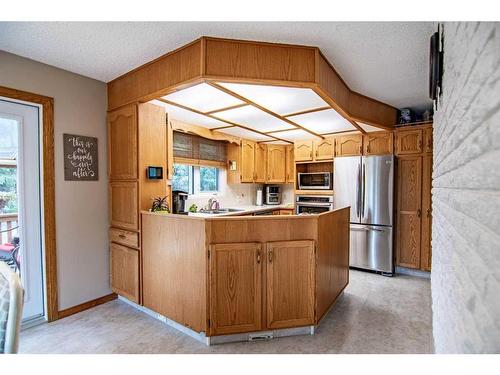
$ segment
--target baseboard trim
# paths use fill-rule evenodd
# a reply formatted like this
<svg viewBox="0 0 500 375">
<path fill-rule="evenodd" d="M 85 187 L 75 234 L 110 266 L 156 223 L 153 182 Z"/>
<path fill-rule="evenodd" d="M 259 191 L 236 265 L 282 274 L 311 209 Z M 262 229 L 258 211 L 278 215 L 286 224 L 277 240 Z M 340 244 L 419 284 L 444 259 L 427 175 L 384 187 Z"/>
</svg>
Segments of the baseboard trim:
<svg viewBox="0 0 500 375">
<path fill-rule="evenodd" d="M 395 271 L 396 275 L 397 274 L 412 276 L 429 279 L 431 278 L 431 272 L 424 271 L 420 270 L 406 268 L 404 267 L 396 266 Z"/>
<path fill-rule="evenodd" d="M 93 300 L 85 302 L 81 304 L 59 311 L 56 318 L 61 319 L 69 316 L 86 310 L 113 300 L 117 298 L 117 296 L 115 293 L 111 293 L 111 294 L 103 296 Z"/>
</svg>

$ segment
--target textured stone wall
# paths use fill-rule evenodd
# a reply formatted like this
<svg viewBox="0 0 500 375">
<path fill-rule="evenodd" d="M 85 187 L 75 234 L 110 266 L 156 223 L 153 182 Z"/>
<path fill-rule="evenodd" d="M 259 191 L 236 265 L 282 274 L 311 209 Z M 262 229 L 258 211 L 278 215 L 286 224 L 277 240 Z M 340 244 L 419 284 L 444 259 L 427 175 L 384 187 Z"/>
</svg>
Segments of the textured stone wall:
<svg viewBox="0 0 500 375">
<path fill-rule="evenodd" d="M 469 353 L 500 352 L 500 23 L 460 23 L 444 23 L 444 64 L 443 93 L 435 114 L 434 127 L 433 217 L 432 242 L 433 252 L 432 271 L 433 326 L 435 350 L 439 353 Z"/>
</svg>

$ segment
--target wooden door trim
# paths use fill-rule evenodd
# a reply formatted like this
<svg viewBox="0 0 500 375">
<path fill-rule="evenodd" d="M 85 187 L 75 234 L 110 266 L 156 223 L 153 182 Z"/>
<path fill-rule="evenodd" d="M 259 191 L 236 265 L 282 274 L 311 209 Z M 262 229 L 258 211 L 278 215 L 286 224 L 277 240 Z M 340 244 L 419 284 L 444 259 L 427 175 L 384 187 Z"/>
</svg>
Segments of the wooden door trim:
<svg viewBox="0 0 500 375">
<path fill-rule="evenodd" d="M 55 180 L 54 157 L 54 99 L 50 97 L 6 87 L 0 86 L 0 96 L 32 103 L 38 104 L 42 106 L 43 118 L 42 122 L 43 132 L 42 146 L 43 158 L 43 213 L 45 264 L 45 275 L 47 318 L 49 322 L 59 319 L 57 281 L 56 238 L 55 201 Z"/>
</svg>

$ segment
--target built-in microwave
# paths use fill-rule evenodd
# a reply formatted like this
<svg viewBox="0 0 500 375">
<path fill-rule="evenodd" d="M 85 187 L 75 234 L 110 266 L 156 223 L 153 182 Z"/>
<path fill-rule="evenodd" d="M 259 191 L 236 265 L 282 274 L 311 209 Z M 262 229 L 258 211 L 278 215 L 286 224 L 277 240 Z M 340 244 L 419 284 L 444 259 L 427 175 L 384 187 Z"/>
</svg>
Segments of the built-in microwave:
<svg viewBox="0 0 500 375">
<path fill-rule="evenodd" d="M 300 190 L 331 190 L 332 188 L 333 177 L 333 173 L 329 172 L 314 172 L 312 173 L 298 173 L 298 185 Z"/>
</svg>

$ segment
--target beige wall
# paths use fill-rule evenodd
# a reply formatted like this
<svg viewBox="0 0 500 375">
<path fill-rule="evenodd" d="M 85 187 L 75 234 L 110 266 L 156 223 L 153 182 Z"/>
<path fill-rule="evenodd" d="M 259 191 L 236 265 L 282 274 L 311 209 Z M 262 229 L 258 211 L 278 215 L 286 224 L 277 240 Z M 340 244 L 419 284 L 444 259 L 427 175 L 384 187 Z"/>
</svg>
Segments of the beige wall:
<svg viewBox="0 0 500 375">
<path fill-rule="evenodd" d="M 8 53 L 0 50 L 0 85 L 47 96 L 54 98 L 55 112 L 55 159 L 56 233 L 59 306 L 60 310 L 97 298 L 110 293 L 109 283 L 107 234 L 108 220 L 106 133 L 106 111 L 107 95 L 105 83 L 94 80 Z M 97 137 L 99 149 L 99 181 L 78 182 L 64 181 L 63 168 L 62 133 L 69 133 Z"/>
</svg>

